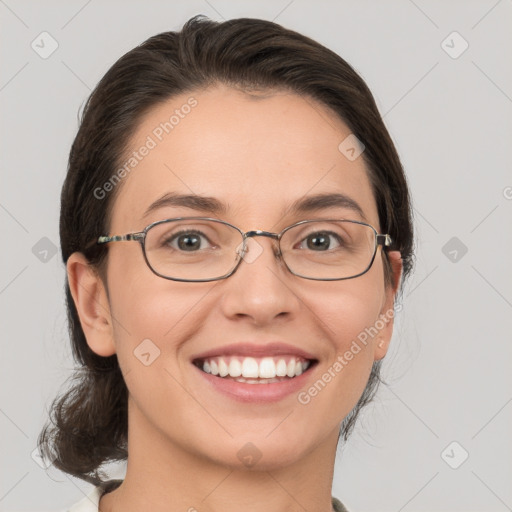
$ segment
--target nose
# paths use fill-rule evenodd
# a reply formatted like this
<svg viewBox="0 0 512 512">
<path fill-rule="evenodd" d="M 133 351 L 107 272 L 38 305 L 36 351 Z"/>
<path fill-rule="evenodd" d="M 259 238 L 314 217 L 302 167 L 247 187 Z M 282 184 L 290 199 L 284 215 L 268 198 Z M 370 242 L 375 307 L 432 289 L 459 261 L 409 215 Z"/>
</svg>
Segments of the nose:
<svg viewBox="0 0 512 512">
<path fill-rule="evenodd" d="M 290 319 L 296 316 L 300 306 L 300 301 L 294 290 L 292 281 L 298 279 L 287 270 L 279 255 L 277 242 L 270 237 L 249 237 L 246 242 L 247 250 L 235 273 L 225 280 L 221 300 L 221 307 L 225 316 L 231 319 L 246 319 L 254 324 L 261 325 L 269 324 L 276 319 Z"/>
</svg>

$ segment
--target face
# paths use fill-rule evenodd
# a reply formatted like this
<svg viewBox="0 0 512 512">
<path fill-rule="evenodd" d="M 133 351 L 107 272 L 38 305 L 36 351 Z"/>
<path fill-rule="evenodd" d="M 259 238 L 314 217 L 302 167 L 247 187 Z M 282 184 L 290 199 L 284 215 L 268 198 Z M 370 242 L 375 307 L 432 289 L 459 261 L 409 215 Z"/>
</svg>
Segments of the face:
<svg viewBox="0 0 512 512">
<path fill-rule="evenodd" d="M 77 297 L 87 341 L 94 351 L 104 356 L 116 353 L 129 390 L 130 421 L 139 423 L 138 432 L 157 433 L 160 442 L 214 463 L 240 468 L 246 450 L 262 456 L 258 467 L 269 469 L 299 460 L 326 446 L 333 451 L 341 423 L 363 392 L 374 361 L 384 357 L 391 336 L 394 287 L 385 287 L 382 247 L 378 251 L 370 271 L 354 279 L 338 281 L 305 280 L 290 273 L 275 254 L 276 242 L 270 238 L 256 237 L 259 254 L 254 261 L 242 261 L 236 272 L 227 279 L 210 282 L 178 282 L 157 277 L 146 265 L 139 242 L 110 243 L 106 276 L 108 300 L 100 285 L 98 292 L 101 320 L 86 320 L 87 313 Z M 112 212 L 110 235 L 138 232 L 155 221 L 182 216 L 219 217 L 244 231 L 259 230 L 277 232 L 302 219 L 341 218 L 366 221 L 381 233 L 375 201 L 362 157 L 350 162 L 337 147 L 351 133 L 345 124 L 321 104 L 287 93 L 250 95 L 222 86 L 217 87 L 176 97 L 150 111 L 142 121 L 131 142 L 130 154 L 152 139 L 156 144 L 123 179 Z M 249 355 L 259 363 L 268 356 L 279 366 L 294 360 L 310 365 L 302 375 L 271 383 L 241 383 L 227 377 L 214 376 L 201 370 L 207 354 L 221 356 L 229 367 L 233 358 L 242 364 Z M 221 213 L 168 204 L 143 214 L 153 202 L 170 192 L 213 197 L 225 206 Z M 364 216 L 345 205 L 334 205 L 307 212 L 294 212 L 289 206 L 312 195 L 342 193 L 359 204 Z M 192 97 L 198 102 L 192 108 L 180 110 L 179 120 L 168 133 L 157 128 Z M 378 322 L 379 332 L 362 342 L 362 333 L 387 314 L 387 323 Z M 398 280 L 401 270 L 400 253 L 388 253 Z M 67 269 L 73 274 L 73 259 Z"/>
</svg>

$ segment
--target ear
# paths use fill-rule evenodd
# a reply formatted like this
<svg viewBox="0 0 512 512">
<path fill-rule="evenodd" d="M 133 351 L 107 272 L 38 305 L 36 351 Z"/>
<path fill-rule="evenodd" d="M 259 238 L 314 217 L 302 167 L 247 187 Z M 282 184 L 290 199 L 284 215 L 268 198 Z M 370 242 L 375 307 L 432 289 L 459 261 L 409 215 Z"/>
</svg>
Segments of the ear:
<svg viewBox="0 0 512 512">
<path fill-rule="evenodd" d="M 97 272 L 82 253 L 75 252 L 67 260 L 67 273 L 70 289 L 88 345 L 96 354 L 106 357 L 115 354 L 115 348 L 110 307 L 106 290 L 100 277 Z"/>
<path fill-rule="evenodd" d="M 382 328 L 379 327 L 379 332 L 375 340 L 374 353 L 374 359 L 379 360 L 385 357 L 390 344 L 393 330 L 395 309 L 394 311 L 394 305 L 395 297 L 402 277 L 403 265 L 400 251 L 390 251 L 387 253 L 392 270 L 392 285 L 388 285 L 385 292 L 385 296 L 379 317 Z"/>
</svg>

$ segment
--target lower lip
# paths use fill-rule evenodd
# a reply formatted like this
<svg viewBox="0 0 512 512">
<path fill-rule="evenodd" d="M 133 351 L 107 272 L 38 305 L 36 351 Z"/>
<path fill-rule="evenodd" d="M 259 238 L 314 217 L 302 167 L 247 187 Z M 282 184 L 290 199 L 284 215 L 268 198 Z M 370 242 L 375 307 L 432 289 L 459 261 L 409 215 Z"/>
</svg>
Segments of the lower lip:
<svg viewBox="0 0 512 512">
<path fill-rule="evenodd" d="M 204 372 L 196 366 L 192 366 L 206 379 L 208 383 L 218 391 L 227 396 L 240 402 L 263 403 L 277 402 L 294 393 L 298 393 L 304 386 L 311 373 L 316 364 L 312 363 L 308 369 L 300 375 L 280 382 L 258 384 L 249 384 L 236 381 L 230 378 L 224 378 L 215 376 Z"/>
</svg>

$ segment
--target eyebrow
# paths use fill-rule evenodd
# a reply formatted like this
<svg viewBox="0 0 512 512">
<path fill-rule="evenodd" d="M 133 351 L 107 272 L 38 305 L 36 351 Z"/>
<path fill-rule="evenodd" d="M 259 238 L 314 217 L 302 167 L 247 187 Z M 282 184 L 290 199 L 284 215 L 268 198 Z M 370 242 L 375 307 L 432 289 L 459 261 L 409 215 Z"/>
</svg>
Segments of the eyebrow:
<svg viewBox="0 0 512 512">
<path fill-rule="evenodd" d="M 227 209 L 224 203 L 213 197 L 196 195 L 197 194 L 179 194 L 170 192 L 164 195 L 152 203 L 146 210 L 142 218 L 147 217 L 152 212 L 163 207 L 169 206 L 190 208 L 201 212 L 213 214 L 222 214 L 226 213 Z"/>
<path fill-rule="evenodd" d="M 292 203 L 290 209 L 292 213 L 310 213 L 326 209 L 342 208 L 350 210 L 360 216 L 362 220 L 367 221 L 362 208 L 356 201 L 347 195 L 340 193 L 321 193 L 299 199 Z"/>
<path fill-rule="evenodd" d="M 313 195 L 304 197 L 293 202 L 289 208 L 285 209 L 285 213 L 300 214 L 317 212 L 320 210 L 340 208 L 348 209 L 360 216 L 362 220 L 367 221 L 362 208 L 353 198 L 341 193 L 320 193 Z M 164 207 L 184 207 L 205 213 L 219 215 L 225 214 L 228 210 L 227 205 L 216 198 L 208 196 L 202 196 L 194 194 L 179 194 L 171 192 L 164 195 L 155 201 L 148 207 L 144 213 L 143 218 L 145 218 L 154 211 Z"/>
</svg>

